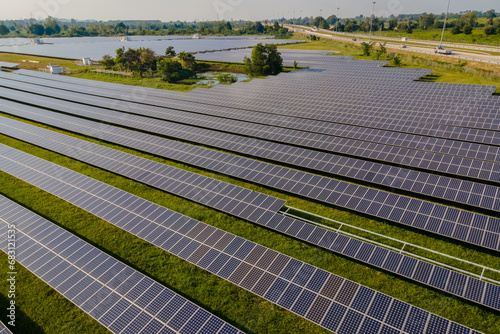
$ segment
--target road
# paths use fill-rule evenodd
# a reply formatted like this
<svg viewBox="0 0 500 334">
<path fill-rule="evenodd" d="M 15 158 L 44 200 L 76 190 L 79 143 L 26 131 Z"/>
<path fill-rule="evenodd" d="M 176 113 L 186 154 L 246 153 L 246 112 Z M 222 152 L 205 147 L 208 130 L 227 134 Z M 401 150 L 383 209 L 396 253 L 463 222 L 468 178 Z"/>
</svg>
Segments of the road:
<svg viewBox="0 0 500 334">
<path fill-rule="evenodd" d="M 493 64 L 500 65 L 500 55 L 491 54 L 488 52 L 500 53 L 500 47 L 471 45 L 463 43 L 450 43 L 446 46 L 454 51 L 451 55 L 447 55 L 442 57 L 448 57 Z M 387 42 L 386 47 L 390 49 L 397 49 L 402 50 L 402 45 L 406 44 L 405 51 L 435 55 L 434 48 L 440 43 L 433 41 L 410 40 L 405 43 L 395 38 L 372 35 L 372 41 L 379 42 Z M 284 25 L 288 28 L 309 35 L 315 35 L 319 37 L 359 44 L 368 40 L 368 36 L 361 36 L 351 33 L 336 33 L 328 30 L 320 29 L 316 31 L 312 31 L 312 27 L 291 25 Z M 351 40 L 356 37 L 356 41 Z"/>
</svg>

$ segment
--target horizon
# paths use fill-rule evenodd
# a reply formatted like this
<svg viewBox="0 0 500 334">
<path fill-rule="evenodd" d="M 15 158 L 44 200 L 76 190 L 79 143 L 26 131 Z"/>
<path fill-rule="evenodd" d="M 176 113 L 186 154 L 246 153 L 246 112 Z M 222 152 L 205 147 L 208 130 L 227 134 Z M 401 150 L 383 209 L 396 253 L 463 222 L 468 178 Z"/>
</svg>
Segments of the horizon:
<svg viewBox="0 0 500 334">
<path fill-rule="evenodd" d="M 371 1 L 361 0 L 353 0 L 347 5 L 324 0 L 316 0 L 306 5 L 297 0 L 266 2 L 259 0 L 255 0 L 251 3 L 244 0 L 216 0 L 210 1 L 190 0 L 186 3 L 172 3 L 168 1 L 147 0 L 140 6 L 136 6 L 129 0 L 118 1 L 111 0 L 104 3 L 90 0 L 84 3 L 71 0 L 27 0 L 20 3 L 0 4 L 0 20 L 24 20 L 32 18 L 43 20 L 49 16 L 62 20 L 93 21 L 155 21 L 168 22 L 183 21 L 187 22 L 220 21 L 260 21 L 268 19 L 297 18 L 337 15 L 341 18 L 352 18 L 362 15 L 366 17 L 371 15 L 373 8 Z M 443 0 L 439 2 L 427 0 L 417 2 L 410 0 L 383 0 L 376 3 L 374 9 L 375 16 L 380 17 L 396 16 L 400 14 L 411 15 L 425 13 L 442 14 L 446 12 L 447 1 Z M 475 9 L 470 9 L 470 2 L 465 0 L 453 0 L 450 5 L 450 13 L 457 13 L 474 10 L 483 12 L 492 9 L 500 11 L 498 1 L 487 0 L 474 4 Z M 150 15 L 151 11 L 164 13 L 155 18 Z M 95 12 L 96 7 L 101 9 Z"/>
</svg>

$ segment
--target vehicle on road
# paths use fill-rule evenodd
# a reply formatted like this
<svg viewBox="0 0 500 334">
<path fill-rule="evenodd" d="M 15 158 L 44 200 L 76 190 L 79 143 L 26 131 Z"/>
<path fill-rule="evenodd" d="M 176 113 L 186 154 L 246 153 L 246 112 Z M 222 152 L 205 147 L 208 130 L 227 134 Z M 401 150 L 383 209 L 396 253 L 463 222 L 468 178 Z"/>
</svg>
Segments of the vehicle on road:
<svg viewBox="0 0 500 334">
<path fill-rule="evenodd" d="M 435 48 L 435 53 L 438 54 L 442 54 L 447 55 L 452 54 L 452 50 L 444 48 L 446 47 L 442 45 L 439 46 Z"/>
</svg>

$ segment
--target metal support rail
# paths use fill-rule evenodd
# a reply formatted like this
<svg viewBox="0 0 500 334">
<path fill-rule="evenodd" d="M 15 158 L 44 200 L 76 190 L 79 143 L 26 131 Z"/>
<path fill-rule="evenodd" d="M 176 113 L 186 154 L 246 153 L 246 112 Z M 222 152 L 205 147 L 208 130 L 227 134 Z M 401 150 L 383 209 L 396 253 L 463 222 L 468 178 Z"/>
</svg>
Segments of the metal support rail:
<svg viewBox="0 0 500 334">
<path fill-rule="evenodd" d="M 485 271 L 488 270 L 493 272 L 500 273 L 500 270 L 492 268 L 473 262 L 462 259 L 436 251 L 387 236 L 368 230 L 319 215 L 293 207 L 285 206 L 286 210 L 282 214 L 320 227 L 334 231 L 359 240 L 398 252 L 433 264 L 471 276 L 475 277 L 481 280 L 488 281 L 495 284 L 500 285 L 500 281 L 495 280 L 484 276 Z M 478 267 L 482 269 L 481 275 L 434 260 L 404 250 L 405 246 L 410 246 L 442 256 L 464 263 Z M 347 232 L 341 230 L 342 226 L 347 226 L 351 228 L 393 241 L 403 244 L 401 248 L 394 247 L 372 240 Z M 302 217 L 291 214 L 288 210 L 292 210 L 300 212 L 319 218 L 333 222 L 341 225 L 337 228 L 336 228 L 315 222 Z"/>
</svg>

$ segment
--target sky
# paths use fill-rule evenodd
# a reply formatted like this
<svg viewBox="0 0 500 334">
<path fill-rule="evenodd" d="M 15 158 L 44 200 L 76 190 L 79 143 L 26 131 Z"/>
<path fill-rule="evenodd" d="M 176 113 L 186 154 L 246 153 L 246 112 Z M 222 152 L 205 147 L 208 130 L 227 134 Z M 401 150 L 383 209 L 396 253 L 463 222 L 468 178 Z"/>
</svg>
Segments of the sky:
<svg viewBox="0 0 500 334">
<path fill-rule="evenodd" d="M 322 16 L 327 17 L 336 13 L 339 7 L 339 17 L 354 17 L 361 14 L 367 16 L 371 14 L 373 4 L 371 0 L 249 0 L 117 0 L 0 0 L 0 20 L 20 19 L 34 17 L 38 19 L 44 19 L 48 16 L 60 18 L 83 20 L 89 19 L 102 20 L 159 20 L 163 21 L 226 20 L 260 20 L 279 17 Z M 448 0 L 375 0 L 375 16 L 386 17 L 391 14 L 438 13 L 445 12 Z M 463 0 L 451 0 L 450 12 L 458 12 L 468 10 L 483 10 L 494 9 L 500 13 L 500 0 L 481 0 L 477 1 Z"/>
</svg>

